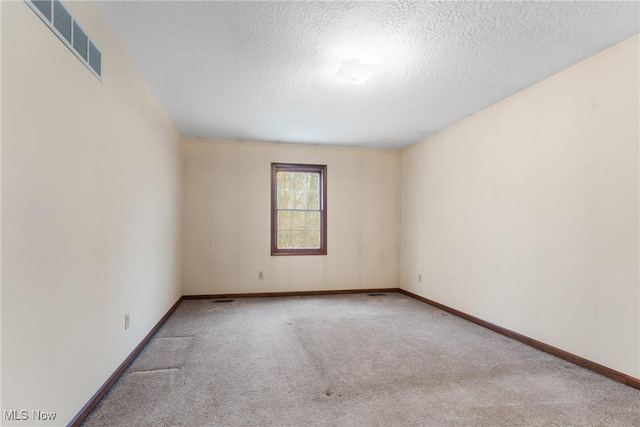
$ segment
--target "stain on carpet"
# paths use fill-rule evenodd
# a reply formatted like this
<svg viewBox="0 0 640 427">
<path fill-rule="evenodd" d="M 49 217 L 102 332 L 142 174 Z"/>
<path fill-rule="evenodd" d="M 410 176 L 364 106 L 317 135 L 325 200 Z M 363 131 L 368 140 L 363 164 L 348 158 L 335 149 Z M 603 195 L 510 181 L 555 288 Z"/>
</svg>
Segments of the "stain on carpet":
<svg viewBox="0 0 640 427">
<path fill-rule="evenodd" d="M 181 369 L 184 365 L 187 358 L 191 351 L 194 341 L 195 336 L 176 336 L 174 337 L 162 337 L 154 338 L 148 345 L 140 356 L 136 360 L 131 368 L 131 372 L 155 372 L 165 370 L 172 370 Z"/>
</svg>

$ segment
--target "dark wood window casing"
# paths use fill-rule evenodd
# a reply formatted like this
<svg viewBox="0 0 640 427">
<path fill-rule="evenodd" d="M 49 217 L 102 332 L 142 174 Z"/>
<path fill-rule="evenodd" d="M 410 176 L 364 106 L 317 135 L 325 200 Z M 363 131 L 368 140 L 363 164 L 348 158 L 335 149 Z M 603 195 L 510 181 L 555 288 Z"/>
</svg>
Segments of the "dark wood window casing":
<svg viewBox="0 0 640 427">
<path fill-rule="evenodd" d="M 271 163 L 271 255 L 275 256 L 288 255 L 327 255 L 327 169 L 326 165 L 280 163 Z"/>
</svg>

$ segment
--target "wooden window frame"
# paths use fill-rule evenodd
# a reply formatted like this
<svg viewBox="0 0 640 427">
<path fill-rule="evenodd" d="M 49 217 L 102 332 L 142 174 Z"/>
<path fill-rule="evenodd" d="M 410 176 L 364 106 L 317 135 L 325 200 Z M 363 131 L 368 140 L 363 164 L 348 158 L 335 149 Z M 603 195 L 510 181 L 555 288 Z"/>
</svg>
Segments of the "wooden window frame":
<svg viewBox="0 0 640 427">
<path fill-rule="evenodd" d="M 327 255 L 327 165 L 282 163 L 271 163 L 271 256 L 278 256 L 317 255 Z M 299 172 L 320 173 L 320 223 L 320 247 L 312 249 L 306 248 L 295 248 L 279 249 L 277 245 L 278 241 L 277 200 L 277 173 L 281 171 L 288 172 Z"/>
</svg>

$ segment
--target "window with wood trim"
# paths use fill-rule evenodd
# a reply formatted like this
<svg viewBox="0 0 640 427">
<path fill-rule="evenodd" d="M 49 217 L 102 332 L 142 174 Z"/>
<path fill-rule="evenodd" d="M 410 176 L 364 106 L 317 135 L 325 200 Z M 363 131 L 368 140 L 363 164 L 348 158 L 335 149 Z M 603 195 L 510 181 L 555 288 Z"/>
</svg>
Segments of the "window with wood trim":
<svg viewBox="0 0 640 427">
<path fill-rule="evenodd" d="M 327 218 L 326 203 L 327 195 L 326 184 L 327 180 L 326 165 L 272 163 L 271 184 L 272 198 L 271 221 L 271 255 L 326 255 Z"/>
</svg>

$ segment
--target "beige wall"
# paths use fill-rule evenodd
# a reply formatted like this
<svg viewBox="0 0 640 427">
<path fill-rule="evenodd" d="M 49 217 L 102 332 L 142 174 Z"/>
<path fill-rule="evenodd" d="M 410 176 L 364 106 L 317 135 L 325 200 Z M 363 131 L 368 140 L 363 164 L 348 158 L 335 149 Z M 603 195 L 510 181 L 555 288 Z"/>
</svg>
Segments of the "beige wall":
<svg viewBox="0 0 640 427">
<path fill-rule="evenodd" d="M 372 150 L 293 145 L 185 140 L 183 145 L 184 193 L 183 250 L 184 276 L 184 294 L 208 294 L 254 292 L 268 292 L 397 287 L 399 278 L 398 262 L 399 244 L 398 168 L 399 152 Z M 328 191 L 328 256 L 270 256 L 270 162 L 313 163 L 327 165 Z M 258 271 L 264 271 L 264 280 L 258 280 Z"/>
<path fill-rule="evenodd" d="M 23 2 L 2 2 L 2 365 L 2 410 L 16 409 L 54 411 L 59 413 L 53 425 L 66 425 L 179 297 L 179 241 L 180 137 L 122 50 L 118 47 L 88 2 L 65 3 L 102 51 L 104 80 L 101 84 Z M 124 331 L 124 313 L 131 313 L 131 329 Z"/>
<path fill-rule="evenodd" d="M 638 35 L 450 127 L 401 153 L 401 284 L 403 288 L 638 378 L 640 374 L 639 206 L 639 40 Z"/>
</svg>

